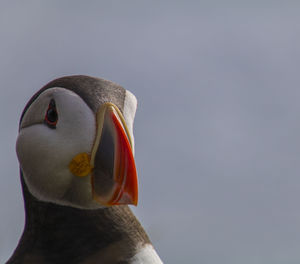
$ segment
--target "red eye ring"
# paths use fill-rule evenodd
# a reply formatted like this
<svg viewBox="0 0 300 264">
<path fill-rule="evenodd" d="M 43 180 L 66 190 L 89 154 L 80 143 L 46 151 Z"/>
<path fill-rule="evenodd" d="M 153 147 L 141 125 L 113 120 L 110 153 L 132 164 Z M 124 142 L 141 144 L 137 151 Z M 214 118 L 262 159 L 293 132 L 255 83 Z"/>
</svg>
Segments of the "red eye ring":
<svg viewBox="0 0 300 264">
<path fill-rule="evenodd" d="M 56 109 L 56 105 L 54 99 L 51 99 L 50 103 L 49 104 L 48 108 L 46 112 L 44 121 L 47 125 L 48 127 L 52 128 L 56 128 L 56 125 L 58 121 L 58 114 Z"/>
</svg>

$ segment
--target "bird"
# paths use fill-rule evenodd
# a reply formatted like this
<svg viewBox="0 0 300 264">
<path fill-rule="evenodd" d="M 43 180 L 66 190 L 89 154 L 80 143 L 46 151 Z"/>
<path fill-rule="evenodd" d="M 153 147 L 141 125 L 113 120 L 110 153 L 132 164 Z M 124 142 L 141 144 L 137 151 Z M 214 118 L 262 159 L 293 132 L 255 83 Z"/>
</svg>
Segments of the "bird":
<svg viewBox="0 0 300 264">
<path fill-rule="evenodd" d="M 20 179 L 24 198 L 25 218 L 24 229 L 18 244 L 7 264 L 61 264 L 163 264 L 144 229 L 131 210 L 128 205 L 138 205 L 138 186 L 134 152 L 133 123 L 137 105 L 137 99 L 132 93 L 116 83 L 100 78 L 83 75 L 72 75 L 58 78 L 51 81 L 34 94 L 25 107 L 20 118 L 16 149 L 20 167 Z"/>
</svg>

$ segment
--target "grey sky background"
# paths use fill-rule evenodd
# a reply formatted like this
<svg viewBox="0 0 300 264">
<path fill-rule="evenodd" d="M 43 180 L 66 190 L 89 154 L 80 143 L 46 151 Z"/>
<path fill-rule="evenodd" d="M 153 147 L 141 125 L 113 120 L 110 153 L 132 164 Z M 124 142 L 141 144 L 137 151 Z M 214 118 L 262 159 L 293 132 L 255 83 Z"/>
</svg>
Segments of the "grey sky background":
<svg viewBox="0 0 300 264">
<path fill-rule="evenodd" d="M 72 74 L 86 74 L 115 81 L 134 93 L 138 99 L 138 108 L 135 123 L 136 159 L 139 175 L 140 195 L 139 206 L 133 209 L 149 234 L 164 263 L 242 264 L 296 264 L 300 263 L 300 90 L 300 3 L 296 1 L 236 1 L 147 1 L 140 0 L 98 1 L 5 1 L 0 2 L 0 79 L 1 143 L 0 156 L 1 174 L 0 197 L 0 264 L 6 261 L 15 248 L 24 226 L 24 212 L 15 147 L 19 116 L 27 101 L 35 91 L 54 78 Z"/>
</svg>

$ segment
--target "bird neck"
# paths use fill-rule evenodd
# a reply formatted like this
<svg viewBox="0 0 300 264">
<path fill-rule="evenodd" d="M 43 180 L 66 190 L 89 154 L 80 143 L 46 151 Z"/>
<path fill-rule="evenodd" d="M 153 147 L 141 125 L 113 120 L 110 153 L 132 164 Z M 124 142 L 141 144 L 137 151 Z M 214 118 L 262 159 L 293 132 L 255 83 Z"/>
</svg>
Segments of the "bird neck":
<svg viewBox="0 0 300 264">
<path fill-rule="evenodd" d="M 104 258 L 114 258 L 127 259 L 134 255 L 138 247 L 142 247 L 145 244 L 150 243 L 149 239 L 142 227 L 131 211 L 128 206 L 115 206 L 107 208 L 94 210 L 85 210 L 39 201 L 29 192 L 22 176 L 21 177 L 26 215 L 26 219 L 24 231 L 14 255 L 16 257 L 26 255 L 38 256 L 40 254 L 44 258 L 55 262 L 56 258 L 61 260 L 65 258 L 66 262 L 58 262 L 61 263 L 75 263 L 80 262 L 80 258 L 85 259 L 90 256 L 96 256 L 97 260 Z M 119 252 L 114 254 L 111 252 Z"/>
</svg>

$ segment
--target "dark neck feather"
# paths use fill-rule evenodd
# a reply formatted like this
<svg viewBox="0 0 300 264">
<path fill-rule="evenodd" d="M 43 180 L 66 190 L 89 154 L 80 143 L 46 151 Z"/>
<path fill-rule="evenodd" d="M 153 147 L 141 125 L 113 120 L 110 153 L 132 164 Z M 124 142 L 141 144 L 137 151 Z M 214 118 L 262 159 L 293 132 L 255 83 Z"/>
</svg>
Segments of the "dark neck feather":
<svg viewBox="0 0 300 264">
<path fill-rule="evenodd" d="M 90 258 L 100 261 L 102 257 L 107 259 L 107 263 L 126 263 L 125 260 L 133 256 L 138 244 L 142 245 L 150 242 L 148 237 L 140 224 L 131 211 L 128 206 L 116 206 L 104 209 L 92 210 L 83 210 L 49 203 L 41 202 L 31 195 L 27 188 L 21 175 L 25 205 L 26 221 L 24 231 L 17 248 L 8 263 L 27 263 L 23 260 L 37 258 L 39 263 L 95 263 L 83 261 Z"/>
</svg>

